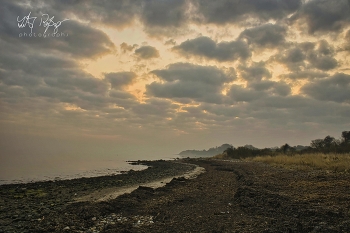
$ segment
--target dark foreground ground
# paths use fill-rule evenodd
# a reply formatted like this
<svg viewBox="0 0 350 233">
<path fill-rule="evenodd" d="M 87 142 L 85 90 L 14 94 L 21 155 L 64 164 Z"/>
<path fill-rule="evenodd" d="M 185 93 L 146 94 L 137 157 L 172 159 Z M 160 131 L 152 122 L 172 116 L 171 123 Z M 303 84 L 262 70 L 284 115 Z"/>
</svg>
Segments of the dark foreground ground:
<svg viewBox="0 0 350 233">
<path fill-rule="evenodd" d="M 328 232 L 350 232 L 350 175 L 320 171 L 299 171 L 280 169 L 257 163 L 189 159 L 181 161 L 204 167 L 207 172 L 200 175 L 195 179 L 189 180 L 180 178 L 174 179 L 164 187 L 155 189 L 140 187 L 130 194 L 125 194 L 111 201 L 95 203 L 86 202 L 70 203 L 76 196 L 90 193 L 101 188 L 124 185 L 163 176 L 174 175 L 187 171 L 193 167 L 184 164 L 162 161 L 146 163 L 154 167 L 138 172 L 132 172 L 126 175 L 74 180 L 70 181 L 47 182 L 23 185 L 12 185 L 0 186 L 0 232 L 175 232 Z"/>
</svg>

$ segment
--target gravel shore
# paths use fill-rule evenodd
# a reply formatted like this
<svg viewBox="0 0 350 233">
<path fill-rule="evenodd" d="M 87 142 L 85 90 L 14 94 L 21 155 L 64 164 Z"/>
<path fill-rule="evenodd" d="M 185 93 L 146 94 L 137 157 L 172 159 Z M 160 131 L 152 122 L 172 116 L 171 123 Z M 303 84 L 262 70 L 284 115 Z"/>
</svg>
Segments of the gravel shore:
<svg viewBox="0 0 350 233">
<path fill-rule="evenodd" d="M 144 163 L 152 167 L 143 171 L 132 172 L 122 175 L 54 182 L 46 182 L 23 185 L 12 185 L 0 186 L 1 201 L 0 232 L 99 232 L 103 233 L 124 232 L 267 232 L 350 232 L 350 175 L 317 170 L 301 171 L 276 168 L 260 163 L 203 159 L 184 159 L 180 161 L 153 161 Z M 141 186 L 134 191 L 106 201 L 92 201 L 76 202 L 77 197 L 87 195 L 100 190 L 117 186 L 122 187 L 124 183 L 145 183 L 140 181 L 151 181 L 161 177 L 177 176 L 193 170 L 195 166 L 203 167 L 206 171 L 193 180 L 182 177 L 174 178 L 164 186 L 156 189 Z"/>
</svg>

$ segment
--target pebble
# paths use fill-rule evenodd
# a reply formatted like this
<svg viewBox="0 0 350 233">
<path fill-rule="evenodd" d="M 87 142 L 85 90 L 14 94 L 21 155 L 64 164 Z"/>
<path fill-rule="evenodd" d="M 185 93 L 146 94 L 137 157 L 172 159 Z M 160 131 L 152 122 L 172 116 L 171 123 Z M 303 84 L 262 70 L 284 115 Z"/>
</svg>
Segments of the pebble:
<svg viewBox="0 0 350 233">
<path fill-rule="evenodd" d="M 142 216 L 138 215 L 130 217 L 123 217 L 122 214 L 117 214 L 113 213 L 103 218 L 95 223 L 95 226 L 91 227 L 87 232 L 100 233 L 106 226 L 110 225 L 114 225 L 118 222 L 119 223 L 131 223 L 134 227 L 138 227 L 147 226 L 153 224 L 154 224 L 153 217 L 154 216 Z M 91 220 L 95 221 L 98 219 L 94 216 Z"/>
</svg>

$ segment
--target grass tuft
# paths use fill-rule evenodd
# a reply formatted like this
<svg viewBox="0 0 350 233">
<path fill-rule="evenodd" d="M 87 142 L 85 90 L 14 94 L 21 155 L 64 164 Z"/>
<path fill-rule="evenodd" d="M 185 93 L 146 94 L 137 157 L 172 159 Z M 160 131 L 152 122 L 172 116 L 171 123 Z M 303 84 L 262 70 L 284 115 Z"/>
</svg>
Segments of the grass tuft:
<svg viewBox="0 0 350 233">
<path fill-rule="evenodd" d="M 274 156 L 260 156 L 248 158 L 245 160 L 249 161 L 262 162 L 267 163 L 273 165 L 281 166 L 291 168 L 304 169 L 311 168 L 327 170 L 338 172 L 350 172 L 350 154 L 325 154 L 319 153 L 317 154 L 306 154 L 290 156 L 282 154 Z"/>
</svg>

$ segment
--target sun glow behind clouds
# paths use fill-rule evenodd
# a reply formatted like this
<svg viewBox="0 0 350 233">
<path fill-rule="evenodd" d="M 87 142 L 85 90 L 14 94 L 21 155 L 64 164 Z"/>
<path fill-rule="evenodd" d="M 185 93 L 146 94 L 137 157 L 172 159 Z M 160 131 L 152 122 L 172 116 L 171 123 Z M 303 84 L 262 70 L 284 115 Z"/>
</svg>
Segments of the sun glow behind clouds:
<svg viewBox="0 0 350 233">
<path fill-rule="evenodd" d="M 63 105 L 65 110 L 70 111 L 75 111 L 82 112 L 87 111 L 74 104 L 70 104 L 66 103 L 64 104 Z"/>
<path fill-rule="evenodd" d="M 85 138 L 89 134 L 101 141 L 105 138 L 116 140 L 118 147 L 130 148 L 141 142 L 143 148 L 134 149 L 151 151 L 155 148 L 177 152 L 195 143 L 203 148 L 215 138 L 217 143 L 250 144 L 257 146 L 275 146 L 287 142 L 293 144 L 308 142 L 316 137 L 330 134 L 337 135 L 349 126 L 349 57 L 350 17 L 346 0 L 323 1 L 308 1 L 290 0 L 285 3 L 279 0 L 267 5 L 260 1 L 209 0 L 193 1 L 136 1 L 84 2 L 74 4 L 70 2 L 57 6 L 49 2 L 31 1 L 29 5 L 5 0 L 1 8 L 0 43 L 2 50 L 0 60 L 0 123 L 9 129 L 13 126 L 20 135 L 30 130 L 47 135 L 55 131 Z M 18 38 L 19 29 L 13 21 L 16 16 L 28 11 L 36 12 L 49 12 L 58 19 L 71 18 L 63 23 L 59 30 L 71 32 L 69 37 L 46 40 L 35 38 Z M 121 143 L 121 134 L 130 140 Z M 97 135 L 112 135 L 107 137 Z"/>
</svg>

